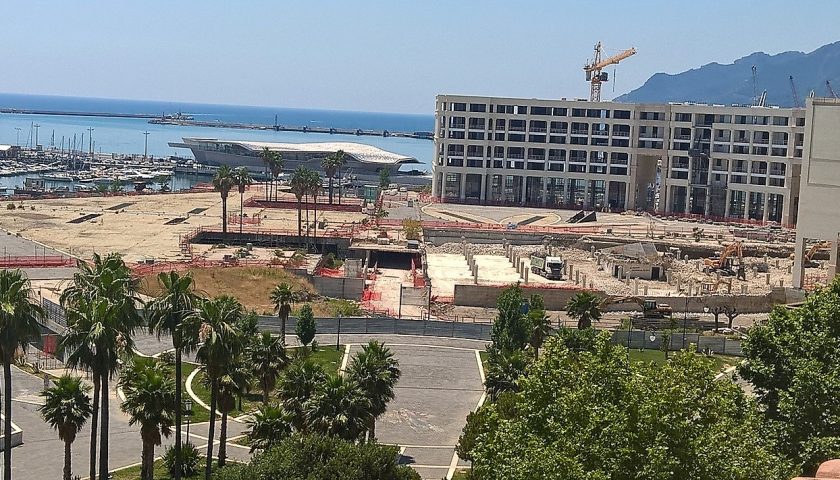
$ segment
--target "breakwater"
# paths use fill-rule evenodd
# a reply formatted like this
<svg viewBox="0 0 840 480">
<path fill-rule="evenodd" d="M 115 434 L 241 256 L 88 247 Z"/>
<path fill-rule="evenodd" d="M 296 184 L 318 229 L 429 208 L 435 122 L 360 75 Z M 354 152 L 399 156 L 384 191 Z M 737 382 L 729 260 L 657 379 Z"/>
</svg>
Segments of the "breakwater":
<svg viewBox="0 0 840 480">
<path fill-rule="evenodd" d="M 397 132 L 386 130 L 355 129 L 323 127 L 294 126 L 223 122 L 219 121 L 210 121 L 175 119 L 156 117 L 148 122 L 153 124 L 204 127 L 258 130 L 267 130 L 291 132 L 312 133 L 364 136 L 398 137 L 433 140 L 433 132 Z"/>
</svg>

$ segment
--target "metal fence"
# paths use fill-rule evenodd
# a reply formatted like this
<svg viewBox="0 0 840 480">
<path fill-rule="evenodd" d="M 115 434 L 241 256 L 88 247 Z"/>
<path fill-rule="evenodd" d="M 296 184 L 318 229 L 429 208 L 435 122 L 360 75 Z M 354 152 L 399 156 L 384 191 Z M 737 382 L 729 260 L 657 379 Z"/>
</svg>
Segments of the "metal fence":
<svg viewBox="0 0 840 480">
<path fill-rule="evenodd" d="M 668 347 L 669 351 L 678 351 L 694 345 L 697 352 L 707 352 L 737 356 L 743 356 L 740 340 L 719 335 L 711 336 L 694 333 L 671 332 Z M 662 350 L 663 343 L 666 339 L 667 333 L 660 331 L 654 331 L 634 330 L 629 332 L 625 330 L 614 330 L 612 334 L 612 342 L 636 349 L 653 349 Z"/>
<path fill-rule="evenodd" d="M 349 317 L 340 319 L 340 334 L 389 334 L 431 336 L 459 338 L 490 341 L 490 331 L 491 325 L 487 324 L 399 318 L 391 317 Z M 317 334 L 335 334 L 339 332 L 339 318 L 316 318 Z M 261 316 L 259 322 L 261 329 L 279 334 L 281 327 L 280 321 L 277 317 Z M 289 318 L 286 328 L 287 335 L 295 332 L 296 318 Z"/>
</svg>

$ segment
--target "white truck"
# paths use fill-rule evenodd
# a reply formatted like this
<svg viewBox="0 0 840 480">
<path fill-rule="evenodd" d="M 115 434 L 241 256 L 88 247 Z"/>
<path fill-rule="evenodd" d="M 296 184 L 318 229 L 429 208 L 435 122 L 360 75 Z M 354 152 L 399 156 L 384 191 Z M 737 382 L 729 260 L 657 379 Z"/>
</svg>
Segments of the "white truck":
<svg viewBox="0 0 840 480">
<path fill-rule="evenodd" d="M 531 272 L 542 276 L 550 280 L 563 280 L 564 260 L 559 257 L 532 255 L 530 259 Z"/>
</svg>

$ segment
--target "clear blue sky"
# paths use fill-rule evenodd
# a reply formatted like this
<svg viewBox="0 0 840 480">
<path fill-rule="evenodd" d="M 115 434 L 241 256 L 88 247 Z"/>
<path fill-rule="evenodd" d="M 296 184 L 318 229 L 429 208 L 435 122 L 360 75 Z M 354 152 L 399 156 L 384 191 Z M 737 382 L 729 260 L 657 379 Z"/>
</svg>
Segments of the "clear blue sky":
<svg viewBox="0 0 840 480">
<path fill-rule="evenodd" d="M 3 73 L 0 77 L 0 92 L 374 111 L 432 113 L 438 92 L 550 98 L 587 96 L 588 89 L 581 68 L 599 39 L 611 54 L 634 45 L 640 52 L 618 66 L 615 90 L 608 84 L 603 92 L 608 99 L 632 89 L 656 72 L 675 73 L 711 62 L 727 63 L 758 50 L 773 54 L 789 50 L 809 51 L 840 39 L 840 1 L 712 0 L 704 2 L 671 0 L 534 1 L 398 0 L 273 1 L 217 0 L 67 1 L 7 0 L 3 3 Z"/>
</svg>

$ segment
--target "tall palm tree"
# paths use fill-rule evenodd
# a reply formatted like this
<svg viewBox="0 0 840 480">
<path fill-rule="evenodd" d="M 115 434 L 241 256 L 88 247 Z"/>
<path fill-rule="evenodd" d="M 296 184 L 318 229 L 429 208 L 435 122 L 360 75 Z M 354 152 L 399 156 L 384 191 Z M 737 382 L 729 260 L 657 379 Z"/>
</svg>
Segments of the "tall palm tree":
<svg viewBox="0 0 840 480">
<path fill-rule="evenodd" d="M 304 409 L 306 404 L 315 394 L 319 386 L 327 380 L 328 375 L 321 366 L 308 359 L 295 361 L 286 369 L 279 382 L 278 389 L 278 395 L 285 410 L 290 413 L 292 424 L 297 431 L 307 431 L 307 425 L 304 415 Z"/>
<path fill-rule="evenodd" d="M 333 179 L 340 167 L 346 163 L 345 157 L 346 155 L 342 149 L 328 155 L 321 161 L 321 165 L 329 182 L 328 186 L 329 204 L 333 204 Z"/>
<path fill-rule="evenodd" d="M 275 151 L 269 163 L 269 169 L 271 176 L 272 181 L 272 185 L 274 192 L 274 200 L 276 201 L 278 198 L 279 185 L 277 185 L 284 166 L 284 161 L 281 154 Z"/>
<path fill-rule="evenodd" d="M 304 417 L 308 428 L 313 432 L 323 435 L 334 436 L 350 441 L 357 441 L 364 435 L 371 412 L 371 407 L 360 387 L 354 380 L 341 376 L 329 376 L 319 387 L 311 398 L 304 405 Z"/>
<path fill-rule="evenodd" d="M 214 438 L 215 421 L 219 391 L 219 379 L 226 373 L 226 369 L 231 358 L 235 358 L 241 350 L 242 343 L 235 326 L 242 314 L 242 306 L 235 298 L 227 296 L 222 296 L 202 302 L 196 314 L 200 323 L 199 336 L 201 343 L 196 352 L 196 357 L 204 366 L 206 375 L 209 380 L 211 393 L 210 414 L 210 419 L 208 438 Z M 209 480 L 211 475 L 213 446 L 213 441 L 208 441 L 206 457 L 205 478 Z"/>
<path fill-rule="evenodd" d="M 95 477 L 97 407 L 101 416 L 101 427 L 99 433 L 99 477 L 103 480 L 109 475 L 109 380 L 117 372 L 119 356 L 133 347 L 132 334 L 144 322 L 136 307 L 142 303 L 137 296 L 137 281 L 132 279 L 130 270 L 125 264 L 119 254 L 112 253 L 102 258 L 95 254 L 89 267 L 80 265 L 80 271 L 74 275 L 74 282 L 62 293 L 61 301 L 67 312 L 68 328 L 61 342 L 61 349 L 71 352 L 67 358 L 66 365 L 71 368 L 87 367 L 94 375 L 94 417 L 91 423 L 92 430 L 91 459 L 91 479 Z M 97 381 L 100 389 L 97 395 Z"/>
<path fill-rule="evenodd" d="M 267 202 L 269 199 L 269 184 L 268 177 L 269 165 L 273 157 L 276 153 L 271 150 L 267 147 L 263 147 L 260 153 L 260 156 L 263 162 L 264 166 L 264 177 L 266 180 L 264 185 L 265 195 L 264 197 Z"/>
<path fill-rule="evenodd" d="M 218 408 L 221 413 L 221 417 L 219 443 L 218 466 L 223 467 L 226 462 L 226 453 L 227 433 L 228 415 L 236 406 L 236 399 L 240 397 L 247 389 L 247 384 L 250 379 L 247 375 L 242 375 L 248 371 L 243 367 L 243 363 L 241 356 L 229 362 L 225 372 L 218 380 Z"/>
<path fill-rule="evenodd" d="M 235 183 L 232 174 L 231 166 L 225 165 L 221 165 L 218 169 L 214 177 L 212 182 L 214 189 L 220 193 L 222 204 L 222 221 L 223 233 L 227 233 L 227 199 L 229 194 Z"/>
<path fill-rule="evenodd" d="M 170 334 L 175 352 L 175 401 L 178 406 L 182 405 L 182 355 L 185 350 L 190 351 L 195 348 L 197 337 L 197 327 L 193 321 L 193 313 L 200 300 L 198 295 L 194 294 L 194 280 L 189 274 L 183 276 L 173 271 L 160 273 L 157 279 L 162 293 L 147 305 L 147 315 L 150 333 L 157 334 L 158 338 L 163 334 Z M 181 459 L 180 451 L 182 444 L 181 438 L 182 408 L 175 408 L 175 461 L 180 463 Z M 175 480 L 180 480 L 181 468 L 175 468 Z"/>
<path fill-rule="evenodd" d="M 33 296 L 31 287 L 28 277 L 20 270 L 0 270 L 0 358 L 3 364 L 4 390 L 3 394 L 4 408 L 4 439 L 10 439 L 12 418 L 11 406 L 12 396 L 12 385 L 11 367 L 15 359 L 15 355 L 18 349 L 26 349 L 30 340 L 35 338 L 40 334 L 39 325 L 37 321 L 44 314 L 41 306 L 32 300 Z M 4 448 L 3 457 L 4 463 L 4 480 L 11 480 L 11 448 Z"/>
<path fill-rule="evenodd" d="M 277 379 L 281 372 L 288 362 L 283 343 L 278 337 L 272 337 L 269 332 L 264 332 L 251 343 L 249 350 L 249 359 L 251 367 L 263 393 L 263 404 L 267 406 L 269 399 L 269 394 L 276 386 Z"/>
<path fill-rule="evenodd" d="M 280 340 L 283 346 L 285 344 L 286 328 L 287 321 L 291 311 L 294 296 L 290 286 L 284 282 L 275 287 L 271 294 L 271 300 L 275 306 L 281 323 L 281 331 Z"/>
<path fill-rule="evenodd" d="M 248 433 L 248 437 L 250 441 L 250 452 L 252 453 L 257 450 L 265 451 L 281 441 L 292 433 L 292 427 L 291 418 L 288 412 L 278 405 L 266 404 L 261 407 L 252 417 L 248 422 L 250 429 Z"/>
<path fill-rule="evenodd" d="M 308 191 L 313 200 L 314 218 L 314 236 L 315 242 L 317 245 L 317 225 L 318 221 L 317 216 L 317 198 L 322 188 L 322 183 L 320 175 L 312 170 L 308 182 L 309 187 Z M 308 223 L 308 215 L 307 217 L 307 225 Z"/>
<path fill-rule="evenodd" d="M 174 413 L 179 409 L 175 397 L 176 384 L 168 367 L 161 362 L 144 359 L 137 359 L 129 363 L 119 383 L 125 395 L 125 400 L 121 406 L 121 410 L 129 415 L 129 425 L 139 424 L 142 442 L 141 469 L 141 480 L 153 480 L 154 460 L 154 449 L 162 443 L 162 438 L 171 435 L 174 424 Z"/>
<path fill-rule="evenodd" d="M 545 314 L 545 310 L 531 310 L 528 314 L 528 318 L 531 330 L 531 335 L 529 341 L 530 346 L 534 349 L 535 358 L 539 357 L 539 351 L 542 347 L 546 339 L 552 334 L 553 330 L 549 316 Z"/>
<path fill-rule="evenodd" d="M 600 320 L 601 316 L 600 306 L 601 302 L 600 298 L 592 292 L 580 292 L 570 299 L 566 307 L 567 314 L 578 322 L 577 329 L 582 329 L 591 328 L 594 321 Z"/>
<path fill-rule="evenodd" d="M 292 173 L 289 184 L 291 192 L 295 195 L 297 202 L 298 232 L 298 237 L 302 236 L 301 218 L 302 206 L 302 197 L 307 194 L 308 189 L 307 180 L 309 169 L 303 166 L 300 166 Z"/>
<path fill-rule="evenodd" d="M 57 431 L 60 439 L 64 442 L 64 461 L 63 480 L 72 480 L 72 461 L 71 446 L 77 436 L 92 413 L 91 400 L 88 394 L 90 387 L 82 383 L 80 377 L 69 375 L 64 375 L 54 381 L 54 385 L 43 392 L 44 402 L 38 409 L 47 424 Z"/>
<path fill-rule="evenodd" d="M 388 404 L 395 396 L 395 386 L 401 375 L 398 362 L 391 351 L 383 344 L 372 339 L 368 344 L 363 346 L 361 351 L 354 356 L 348 369 L 347 376 L 358 384 L 368 403 L 370 415 L 367 419 L 367 433 L 371 441 L 375 438 L 375 419 L 385 413 Z"/>
<path fill-rule="evenodd" d="M 248 171 L 247 167 L 241 166 L 232 171 L 232 176 L 234 183 L 237 187 L 240 195 L 240 216 L 239 221 L 240 229 L 240 234 L 243 232 L 243 211 L 244 193 L 248 185 L 253 184 L 253 179 Z"/>
</svg>

